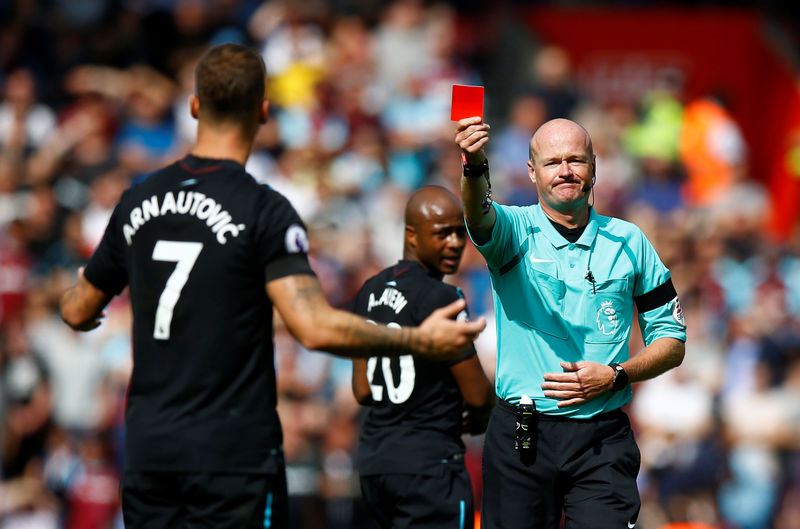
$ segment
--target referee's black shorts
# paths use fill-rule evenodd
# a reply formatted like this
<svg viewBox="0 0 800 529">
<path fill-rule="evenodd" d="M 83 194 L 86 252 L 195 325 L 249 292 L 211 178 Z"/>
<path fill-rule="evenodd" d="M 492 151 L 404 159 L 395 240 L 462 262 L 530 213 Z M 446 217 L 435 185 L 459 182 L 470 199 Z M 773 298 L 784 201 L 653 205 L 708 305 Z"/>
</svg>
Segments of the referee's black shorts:
<svg viewBox="0 0 800 529">
<path fill-rule="evenodd" d="M 538 436 L 535 453 L 523 455 L 514 448 L 515 428 L 515 406 L 501 400 L 493 410 L 486 434 L 483 455 L 482 529 L 558 529 L 563 510 L 567 529 L 633 528 L 638 518 L 640 500 L 636 480 L 640 465 L 640 456 L 627 415 L 619 409 L 587 420 L 562 419 L 540 415 L 537 428 Z"/>
<path fill-rule="evenodd" d="M 388 474 L 361 476 L 360 480 L 363 498 L 376 527 L 382 529 L 474 529 L 474 509 L 470 477 L 463 461 L 463 456 L 459 455 L 453 460 L 443 461 L 434 475 L 406 474 Z"/>
<path fill-rule="evenodd" d="M 271 474 L 176 473 L 172 472 L 145 472 L 125 471 L 121 486 L 123 518 L 126 529 L 224 528 L 235 529 L 286 529 L 288 525 L 288 500 L 285 473 Z"/>
</svg>

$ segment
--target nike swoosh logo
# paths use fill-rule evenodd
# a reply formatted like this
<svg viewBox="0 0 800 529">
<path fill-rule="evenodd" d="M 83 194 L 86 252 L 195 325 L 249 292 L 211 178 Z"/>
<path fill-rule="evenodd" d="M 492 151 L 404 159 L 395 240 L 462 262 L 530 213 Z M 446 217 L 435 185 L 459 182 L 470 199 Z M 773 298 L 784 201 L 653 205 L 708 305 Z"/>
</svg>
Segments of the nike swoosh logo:
<svg viewBox="0 0 800 529">
<path fill-rule="evenodd" d="M 181 186 L 187 186 L 196 184 L 198 182 L 197 179 L 191 178 L 186 180 L 185 180 L 180 183 Z"/>
<path fill-rule="evenodd" d="M 553 262 L 552 260 L 544 259 L 540 259 L 533 257 L 530 258 L 531 262 L 536 263 Z"/>
<path fill-rule="evenodd" d="M 629 529 L 634 529 L 636 524 L 636 522 L 630 523 L 632 522 L 627 522 L 627 525 Z"/>
<path fill-rule="evenodd" d="M 385 284 L 388 286 L 397 286 L 397 285 L 396 281 L 387 281 Z"/>
</svg>

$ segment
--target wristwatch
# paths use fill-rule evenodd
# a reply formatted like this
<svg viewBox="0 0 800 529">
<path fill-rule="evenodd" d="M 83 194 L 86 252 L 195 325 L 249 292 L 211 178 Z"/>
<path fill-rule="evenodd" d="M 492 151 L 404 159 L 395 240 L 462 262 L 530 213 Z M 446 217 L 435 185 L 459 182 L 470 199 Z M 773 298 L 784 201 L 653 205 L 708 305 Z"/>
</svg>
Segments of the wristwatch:
<svg viewBox="0 0 800 529">
<path fill-rule="evenodd" d="M 620 363 L 610 363 L 609 366 L 613 368 L 615 372 L 614 376 L 612 380 L 612 392 L 616 392 L 621 390 L 625 388 L 629 383 L 629 377 L 627 373 Z"/>
</svg>

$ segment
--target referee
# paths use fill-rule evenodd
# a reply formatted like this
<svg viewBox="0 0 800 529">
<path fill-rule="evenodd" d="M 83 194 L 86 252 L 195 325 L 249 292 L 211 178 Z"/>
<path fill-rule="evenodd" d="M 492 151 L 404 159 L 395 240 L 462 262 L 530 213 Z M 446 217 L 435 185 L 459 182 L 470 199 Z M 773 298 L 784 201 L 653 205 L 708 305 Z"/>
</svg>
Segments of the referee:
<svg viewBox="0 0 800 529">
<path fill-rule="evenodd" d="M 99 326 L 107 302 L 129 285 L 133 317 L 133 366 L 126 411 L 125 464 L 121 486 L 123 515 L 126 529 L 218 528 L 286 529 L 288 504 L 281 428 L 277 412 L 272 328 L 273 306 L 288 328 L 307 348 L 363 357 L 379 352 L 388 356 L 416 353 L 443 360 L 461 356 L 485 323 L 456 322 L 450 319 L 465 307 L 460 301 L 434 314 L 417 329 L 379 327 L 328 305 L 307 259 L 308 239 L 304 225 L 287 199 L 268 187 L 259 185 L 244 169 L 258 126 L 267 120 L 269 102 L 264 98 L 266 72 L 260 55 L 245 47 L 226 43 L 207 50 L 196 67 L 196 91 L 190 101 L 191 114 L 198 119 L 197 141 L 189 155 L 154 173 L 125 192 L 113 212 L 101 242 L 75 284 L 61 298 L 61 316 L 73 329 L 87 331 Z"/>
<path fill-rule="evenodd" d="M 492 281 L 498 340 L 496 390 L 500 400 L 488 426 L 484 448 L 484 488 L 482 522 L 487 529 L 557 529 L 563 514 L 567 529 L 634 528 L 641 504 L 636 483 L 641 458 L 627 416 L 620 408 L 632 399 L 631 383 L 654 377 L 682 363 L 686 335 L 684 318 L 670 274 L 641 230 L 631 223 L 598 214 L 588 203 L 595 181 L 595 157 L 587 130 L 570 120 L 558 119 L 545 123 L 531 136 L 528 173 L 538 192 L 539 204 L 525 207 L 510 207 L 491 203 L 488 162 L 483 149 L 489 138 L 489 126 L 476 117 L 459 121 L 455 139 L 462 151 L 462 193 L 469 235 L 487 263 Z M 645 348 L 634 357 L 630 357 L 628 346 L 635 306 Z"/>
</svg>

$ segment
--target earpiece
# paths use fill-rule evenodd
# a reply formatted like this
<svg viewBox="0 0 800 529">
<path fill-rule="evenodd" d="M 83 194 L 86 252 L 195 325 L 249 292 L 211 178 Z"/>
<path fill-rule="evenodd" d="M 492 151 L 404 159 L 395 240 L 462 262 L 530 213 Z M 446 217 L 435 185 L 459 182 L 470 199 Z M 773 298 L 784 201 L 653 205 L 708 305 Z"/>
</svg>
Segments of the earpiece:
<svg viewBox="0 0 800 529">
<path fill-rule="evenodd" d="M 596 171 L 593 165 L 592 170 L 592 178 L 591 183 L 590 185 L 586 185 L 582 187 L 582 192 L 586 193 L 587 192 L 591 191 L 595 183 L 596 179 Z"/>
</svg>

